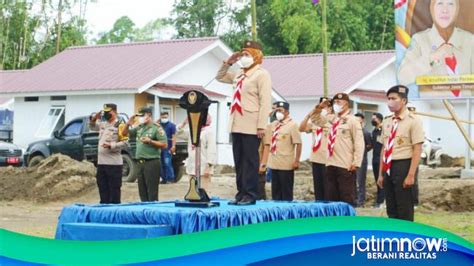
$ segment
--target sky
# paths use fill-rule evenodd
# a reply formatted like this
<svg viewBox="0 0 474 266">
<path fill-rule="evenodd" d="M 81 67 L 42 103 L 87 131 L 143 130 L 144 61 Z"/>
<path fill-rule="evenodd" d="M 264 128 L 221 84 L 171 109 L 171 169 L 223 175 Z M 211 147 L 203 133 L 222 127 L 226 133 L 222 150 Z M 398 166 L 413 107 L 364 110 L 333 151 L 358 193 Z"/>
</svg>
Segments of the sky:
<svg viewBox="0 0 474 266">
<path fill-rule="evenodd" d="M 90 2 L 87 7 L 87 11 L 86 18 L 88 26 L 88 30 L 92 32 L 90 39 L 96 38 L 99 33 L 109 31 L 117 19 L 123 16 L 127 16 L 135 23 L 136 27 L 143 27 L 148 22 L 160 18 L 169 18 L 174 0 L 96 0 L 96 2 Z"/>
</svg>

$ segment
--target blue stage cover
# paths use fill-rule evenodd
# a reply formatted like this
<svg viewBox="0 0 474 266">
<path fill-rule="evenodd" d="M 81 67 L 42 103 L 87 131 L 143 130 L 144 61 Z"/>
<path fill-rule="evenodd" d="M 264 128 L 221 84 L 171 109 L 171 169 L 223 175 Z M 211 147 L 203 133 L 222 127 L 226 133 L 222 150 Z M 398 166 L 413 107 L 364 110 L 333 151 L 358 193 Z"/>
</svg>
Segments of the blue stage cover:
<svg viewBox="0 0 474 266">
<path fill-rule="evenodd" d="M 149 225 L 127 224 L 115 224 L 93 223 L 64 223 L 62 226 L 62 230 L 61 240 L 68 240 L 94 241 L 105 240 L 126 240 L 133 239 L 154 238 L 168 235 L 172 235 L 173 231 L 171 225 Z"/>
<path fill-rule="evenodd" d="M 60 215 L 56 233 L 56 239 L 61 239 L 64 223 L 97 223 L 120 224 L 165 225 L 171 225 L 173 229 L 173 234 L 179 234 L 196 232 L 257 223 L 281 220 L 313 217 L 334 216 L 355 216 L 355 210 L 351 205 L 341 202 L 292 202 L 258 201 L 256 205 L 244 206 L 227 205 L 228 200 L 217 200 L 221 206 L 210 208 L 195 208 L 175 207 L 174 202 L 157 202 L 111 205 L 93 205 L 89 206 L 81 204 L 66 206 L 62 211 Z"/>
</svg>

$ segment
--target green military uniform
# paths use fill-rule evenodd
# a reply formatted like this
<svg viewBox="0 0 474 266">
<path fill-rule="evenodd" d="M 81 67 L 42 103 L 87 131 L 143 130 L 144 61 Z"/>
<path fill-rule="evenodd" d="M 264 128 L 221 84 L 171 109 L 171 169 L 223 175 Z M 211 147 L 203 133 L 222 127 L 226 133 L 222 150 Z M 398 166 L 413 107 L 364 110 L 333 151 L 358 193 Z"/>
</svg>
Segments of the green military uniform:
<svg viewBox="0 0 474 266">
<path fill-rule="evenodd" d="M 141 201 L 158 201 L 158 190 L 161 165 L 160 161 L 161 153 L 161 149 L 148 144 L 143 143 L 141 140 L 142 137 L 147 137 L 154 141 L 158 141 L 163 143 L 167 143 L 167 138 L 164 131 L 160 125 L 153 124 L 151 125 L 141 125 L 129 130 L 131 136 L 136 136 L 136 158 L 138 170 L 138 181 L 139 193 Z"/>
</svg>

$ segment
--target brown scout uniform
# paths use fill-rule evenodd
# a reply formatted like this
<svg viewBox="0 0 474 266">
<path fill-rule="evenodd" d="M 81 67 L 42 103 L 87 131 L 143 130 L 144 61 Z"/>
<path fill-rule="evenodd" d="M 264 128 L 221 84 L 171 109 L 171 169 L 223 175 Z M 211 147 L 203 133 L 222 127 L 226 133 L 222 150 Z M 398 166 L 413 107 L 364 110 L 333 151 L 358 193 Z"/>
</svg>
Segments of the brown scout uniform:
<svg viewBox="0 0 474 266">
<path fill-rule="evenodd" d="M 326 176 L 326 165 L 328 157 L 328 151 L 327 147 L 328 143 L 329 131 L 328 127 L 323 127 L 323 130 L 321 140 L 321 144 L 317 151 L 313 153 L 313 146 L 316 139 L 316 135 L 315 131 L 320 127 L 316 125 L 309 121 L 308 125 L 311 130 L 312 138 L 311 153 L 309 159 L 312 163 L 313 185 L 314 192 L 315 196 L 315 200 L 326 200 L 324 189 L 327 183 Z"/>
<path fill-rule="evenodd" d="M 283 125 L 279 130 L 276 145 L 276 154 L 270 153 L 268 162 L 268 166 L 272 171 L 272 199 L 275 200 L 293 201 L 294 173 L 293 164 L 295 160 L 295 145 L 302 143 L 298 125 L 290 118 L 287 118 L 282 121 Z M 275 121 L 267 126 L 264 139 L 265 145 L 271 145 L 272 136 L 279 122 L 280 121 Z"/>
<path fill-rule="evenodd" d="M 384 174 L 384 187 L 387 209 L 387 215 L 391 218 L 395 218 L 414 221 L 414 205 L 416 201 L 417 185 L 415 178 L 415 185 L 409 188 L 403 188 L 403 183 L 409 171 L 413 154 L 413 145 L 424 142 L 424 132 L 421 118 L 405 109 L 401 114 L 394 142 L 392 154 L 392 165 L 390 171 L 390 175 Z M 384 145 L 384 150 L 387 148 L 389 136 L 393 125 L 394 115 L 386 117 L 383 121 L 382 130 L 382 137 L 380 142 Z"/>
<path fill-rule="evenodd" d="M 326 199 L 333 201 L 343 201 L 355 206 L 356 204 L 356 177 L 355 172 L 349 172 L 348 169 L 353 165 L 360 168 L 363 158 L 364 148 L 364 140 L 361 126 L 358 120 L 349 111 L 340 117 L 341 121 L 337 129 L 336 138 L 334 146 L 334 152 L 333 156 L 329 157 L 326 163 L 327 169 L 326 175 L 327 181 L 327 186 L 325 187 Z M 335 115 L 328 115 L 326 118 L 316 114 L 314 123 L 320 126 L 324 126 L 329 122 L 330 124 L 335 123 L 338 117 Z M 329 126 L 329 131 L 332 129 Z"/>
<path fill-rule="evenodd" d="M 243 68 L 236 72 L 230 71 L 230 65 L 224 62 L 217 74 L 216 80 L 225 83 L 233 84 L 234 89 L 237 89 L 237 81 L 242 80 L 240 103 L 242 113 L 235 111 L 230 115 L 229 129 L 232 134 L 232 143 L 234 162 L 236 173 L 236 183 L 238 191 L 232 204 L 246 205 L 255 203 L 258 198 L 258 176 L 259 162 L 258 149 L 260 141 L 257 136 L 258 129 L 264 130 L 268 122 L 268 115 L 271 110 L 271 99 L 272 87 L 270 75 L 267 71 L 261 68 L 259 64 L 253 66 L 244 73 Z M 256 49 L 261 51 L 261 45 L 256 42 L 250 41 L 245 41 L 242 48 Z"/>
</svg>

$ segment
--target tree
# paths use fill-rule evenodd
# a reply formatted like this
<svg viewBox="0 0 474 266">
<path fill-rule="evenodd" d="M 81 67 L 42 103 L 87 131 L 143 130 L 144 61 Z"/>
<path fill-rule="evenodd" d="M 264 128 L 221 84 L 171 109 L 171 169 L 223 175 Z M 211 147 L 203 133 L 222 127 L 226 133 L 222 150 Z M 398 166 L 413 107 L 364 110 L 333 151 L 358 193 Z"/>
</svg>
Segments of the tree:
<svg viewBox="0 0 474 266">
<path fill-rule="evenodd" d="M 142 28 L 136 29 L 134 33 L 133 39 L 136 41 L 150 41 L 160 39 L 162 39 L 163 30 L 169 25 L 169 21 L 167 19 L 159 18 L 157 19 L 149 22 Z"/>
<path fill-rule="evenodd" d="M 223 0 L 181 0 L 174 3 L 172 12 L 173 18 L 171 19 L 172 23 L 177 31 L 177 38 L 187 38 L 202 37 L 217 36 L 222 23 L 231 10 L 229 8 L 224 2 Z"/>
<path fill-rule="evenodd" d="M 40 1 L 32 0 L 13 1 L 7 0 L 0 0 L 0 69 L 20 69 L 29 68 L 47 59 L 56 53 L 56 44 L 61 51 L 71 45 L 81 45 L 86 43 L 86 24 L 84 19 L 87 3 L 94 0 L 44 0 Z M 78 15 L 75 14 L 77 5 L 80 5 L 80 11 Z M 58 17 L 61 17 L 61 23 L 59 23 Z M 52 44 L 52 51 L 50 48 Z"/>
<path fill-rule="evenodd" d="M 97 43 L 100 44 L 117 43 L 121 43 L 127 41 L 129 42 L 134 40 L 135 24 L 130 18 L 126 16 L 122 16 L 114 23 L 113 27 L 109 32 L 103 33 Z"/>
</svg>

